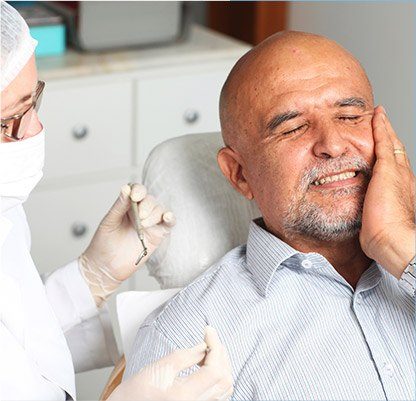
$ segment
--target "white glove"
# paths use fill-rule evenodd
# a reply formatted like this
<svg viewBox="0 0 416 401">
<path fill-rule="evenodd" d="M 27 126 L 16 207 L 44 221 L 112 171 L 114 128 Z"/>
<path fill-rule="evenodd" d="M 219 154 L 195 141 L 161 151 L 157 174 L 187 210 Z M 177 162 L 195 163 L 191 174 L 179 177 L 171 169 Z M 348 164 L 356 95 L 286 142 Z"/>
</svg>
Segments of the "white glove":
<svg viewBox="0 0 416 401">
<path fill-rule="evenodd" d="M 149 257 L 167 235 L 174 224 L 175 220 L 172 212 L 165 212 L 152 196 L 147 194 L 146 188 L 138 183 L 131 186 L 127 185 L 122 187 L 119 197 L 101 222 L 87 249 L 79 258 L 80 270 L 88 284 L 97 306 L 101 305 L 118 287 L 121 283 L 132 275 L 138 268 L 144 264 Z M 135 263 L 143 249 L 135 228 L 133 215 L 131 211 L 131 200 L 138 202 L 138 211 L 144 231 L 144 242 L 147 249 L 147 254 L 136 267 Z"/>
<path fill-rule="evenodd" d="M 205 342 L 189 349 L 177 350 L 156 362 L 146 367 L 117 387 L 106 401 L 201 401 L 226 400 L 233 394 L 233 382 L 230 363 L 226 349 L 221 343 L 216 330 L 211 327 L 206 326 Z M 196 364 L 200 364 L 200 369 L 187 377 L 177 377 L 181 371 L 191 367 Z M 207 345 L 209 350 L 207 354 Z"/>
</svg>

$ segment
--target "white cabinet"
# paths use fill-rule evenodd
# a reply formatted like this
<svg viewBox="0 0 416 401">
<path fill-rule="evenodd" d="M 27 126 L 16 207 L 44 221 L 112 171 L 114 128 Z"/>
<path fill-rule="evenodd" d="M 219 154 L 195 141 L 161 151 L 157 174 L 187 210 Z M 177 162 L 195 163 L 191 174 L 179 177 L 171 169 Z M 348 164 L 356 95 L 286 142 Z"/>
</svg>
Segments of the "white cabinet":
<svg viewBox="0 0 416 401">
<path fill-rule="evenodd" d="M 119 189 L 126 182 L 122 179 L 116 181 L 92 183 L 87 183 L 75 186 L 69 186 L 34 192 L 25 206 L 32 234 L 32 254 L 38 269 L 42 272 L 49 272 L 60 265 L 75 258 L 85 249 L 93 235 L 98 224 L 117 196 Z"/>
<path fill-rule="evenodd" d="M 144 162 L 150 151 L 158 144 L 173 137 L 190 133 L 197 133 L 219 131 L 220 127 L 218 108 L 220 91 L 223 84 L 231 67 L 230 63 L 224 63 L 213 70 L 204 72 L 183 72 L 177 69 L 173 71 L 171 76 L 167 76 L 138 79 L 136 84 L 137 100 L 135 119 L 138 132 L 136 147 L 136 153 L 140 166 Z"/>
<path fill-rule="evenodd" d="M 132 82 L 113 82 L 109 81 L 98 84 L 86 85 L 82 83 L 55 85 L 51 88 L 46 87 L 43 102 L 40 111 L 40 118 L 45 127 L 47 136 L 46 149 L 45 180 L 79 174 L 95 172 L 120 167 L 127 167 L 131 165 L 132 147 Z"/>
</svg>

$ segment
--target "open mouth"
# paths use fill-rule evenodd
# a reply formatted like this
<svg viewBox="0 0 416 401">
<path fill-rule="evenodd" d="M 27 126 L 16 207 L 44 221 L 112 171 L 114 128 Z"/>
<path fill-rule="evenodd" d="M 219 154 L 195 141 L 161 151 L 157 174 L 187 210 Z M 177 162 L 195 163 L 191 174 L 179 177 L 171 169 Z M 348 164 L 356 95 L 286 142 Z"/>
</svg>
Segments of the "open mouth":
<svg viewBox="0 0 416 401">
<path fill-rule="evenodd" d="M 355 181 L 354 179 L 360 174 L 360 171 L 347 171 L 326 176 L 318 179 L 312 182 L 312 186 L 323 186 L 327 187 L 332 186 L 337 186 L 349 184 Z"/>
</svg>

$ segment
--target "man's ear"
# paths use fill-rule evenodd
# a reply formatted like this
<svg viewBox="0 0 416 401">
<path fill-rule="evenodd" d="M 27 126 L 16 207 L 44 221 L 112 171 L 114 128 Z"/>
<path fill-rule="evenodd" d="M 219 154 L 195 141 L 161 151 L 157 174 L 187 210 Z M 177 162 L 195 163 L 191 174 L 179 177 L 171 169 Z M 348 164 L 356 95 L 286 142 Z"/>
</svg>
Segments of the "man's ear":
<svg viewBox="0 0 416 401">
<path fill-rule="evenodd" d="M 220 149 L 217 155 L 217 161 L 223 174 L 228 180 L 234 188 L 246 198 L 252 201 L 253 197 L 253 194 L 247 181 L 244 175 L 240 155 L 232 149 L 228 147 L 223 147 L 225 148 Z"/>
</svg>

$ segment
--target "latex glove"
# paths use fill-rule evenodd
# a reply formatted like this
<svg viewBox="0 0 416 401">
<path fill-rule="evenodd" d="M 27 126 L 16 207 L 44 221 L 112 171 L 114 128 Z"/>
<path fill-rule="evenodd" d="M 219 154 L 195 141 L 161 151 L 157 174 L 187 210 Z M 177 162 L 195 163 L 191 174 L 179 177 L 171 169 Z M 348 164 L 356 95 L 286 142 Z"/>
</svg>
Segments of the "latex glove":
<svg viewBox="0 0 416 401">
<path fill-rule="evenodd" d="M 226 349 L 221 343 L 216 330 L 207 325 L 205 337 L 205 342 L 189 349 L 177 350 L 156 362 L 144 368 L 135 375 L 119 385 L 109 397 L 107 401 L 198 401 L 225 400 L 231 396 L 233 391 L 233 383 L 230 363 Z M 200 364 L 200 369 L 187 377 L 177 377 L 181 371 L 191 367 L 196 364 Z M 206 353 L 208 347 L 210 352 Z"/>
<path fill-rule="evenodd" d="M 172 212 L 165 212 L 161 205 L 156 202 L 155 198 L 147 194 L 146 188 L 139 184 L 123 186 L 119 197 L 101 222 L 85 252 L 79 258 L 80 270 L 88 284 L 97 306 L 101 305 L 111 293 L 115 291 L 121 283 L 132 275 L 138 268 L 142 266 L 167 235 L 174 224 L 175 220 Z M 139 215 L 144 231 L 144 241 L 147 248 L 147 256 L 142 259 L 138 267 L 134 264 L 143 249 L 135 229 L 134 220 L 131 210 L 131 200 L 137 202 Z"/>
</svg>

